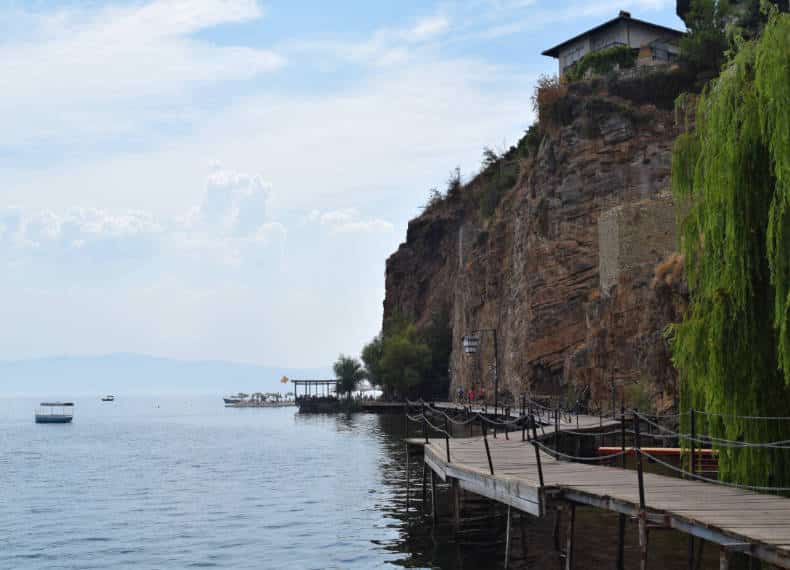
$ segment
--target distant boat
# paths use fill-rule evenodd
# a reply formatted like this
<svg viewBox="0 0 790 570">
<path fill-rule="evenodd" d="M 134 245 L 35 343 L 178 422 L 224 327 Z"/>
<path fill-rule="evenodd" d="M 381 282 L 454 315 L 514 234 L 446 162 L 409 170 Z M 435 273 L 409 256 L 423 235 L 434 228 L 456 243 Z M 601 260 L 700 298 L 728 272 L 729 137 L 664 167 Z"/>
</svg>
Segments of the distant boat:
<svg viewBox="0 0 790 570">
<path fill-rule="evenodd" d="M 35 423 L 71 423 L 73 419 L 73 413 L 74 403 L 70 402 L 42 402 L 35 412 Z"/>
<path fill-rule="evenodd" d="M 238 404 L 244 401 L 244 399 L 243 398 L 231 396 L 232 397 L 224 397 L 223 399 L 225 404 L 227 405 L 231 405 Z"/>
<path fill-rule="evenodd" d="M 113 396 L 115 395 L 107 395 L 101 398 L 102 403 L 103 402 L 114 402 L 115 397 Z"/>
</svg>

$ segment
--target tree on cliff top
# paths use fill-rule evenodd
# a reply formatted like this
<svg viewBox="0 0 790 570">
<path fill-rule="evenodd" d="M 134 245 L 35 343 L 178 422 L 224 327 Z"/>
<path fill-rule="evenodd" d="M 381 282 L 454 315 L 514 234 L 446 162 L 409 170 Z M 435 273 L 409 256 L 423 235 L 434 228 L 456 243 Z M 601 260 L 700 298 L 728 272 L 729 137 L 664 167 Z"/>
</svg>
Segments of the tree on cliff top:
<svg viewBox="0 0 790 570">
<path fill-rule="evenodd" d="M 707 410 L 709 434 L 731 440 L 761 442 L 790 439 L 790 422 L 754 420 L 752 416 L 787 416 L 790 408 L 790 208 L 790 57 L 790 15 L 774 15 L 758 40 L 745 43 L 717 80 L 712 81 L 697 103 L 696 129 L 679 137 L 673 149 L 672 186 L 678 202 L 692 205 L 681 227 L 681 247 L 684 254 L 691 305 L 683 322 L 672 329 L 673 360 L 681 377 L 681 407 Z M 720 473 L 723 478 L 762 485 L 787 485 L 790 481 L 790 454 L 787 449 L 720 448 Z"/>
</svg>

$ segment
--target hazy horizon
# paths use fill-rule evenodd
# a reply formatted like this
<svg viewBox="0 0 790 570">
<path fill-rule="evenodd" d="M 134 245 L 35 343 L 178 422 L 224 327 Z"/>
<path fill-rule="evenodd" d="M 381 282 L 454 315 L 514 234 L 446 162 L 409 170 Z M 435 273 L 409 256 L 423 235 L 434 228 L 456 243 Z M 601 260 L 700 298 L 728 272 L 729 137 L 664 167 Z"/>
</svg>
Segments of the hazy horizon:
<svg viewBox="0 0 790 570">
<path fill-rule="evenodd" d="M 298 368 L 214 360 L 184 360 L 129 353 L 115 353 L 100 355 L 71 355 L 12 360 L 0 360 L 0 396 L 37 396 L 41 395 L 69 397 L 102 395 L 108 393 L 131 396 L 160 395 L 206 395 L 245 392 L 292 392 L 292 384 L 279 382 L 283 375 L 291 379 L 333 377 L 330 368 Z"/>
</svg>

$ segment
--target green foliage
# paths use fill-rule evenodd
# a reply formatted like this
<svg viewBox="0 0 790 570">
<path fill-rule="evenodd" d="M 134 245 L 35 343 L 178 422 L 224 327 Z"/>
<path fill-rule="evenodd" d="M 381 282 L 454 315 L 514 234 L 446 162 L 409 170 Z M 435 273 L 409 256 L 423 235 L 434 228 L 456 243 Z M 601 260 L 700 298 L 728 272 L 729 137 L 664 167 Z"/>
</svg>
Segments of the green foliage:
<svg viewBox="0 0 790 570">
<path fill-rule="evenodd" d="M 460 191 L 462 187 L 462 180 L 461 176 L 460 167 L 455 167 L 451 172 L 449 177 L 447 181 L 447 186 L 445 194 L 447 196 L 453 196 L 457 195 Z"/>
<path fill-rule="evenodd" d="M 566 125 L 572 120 L 572 105 L 570 100 L 567 96 L 568 91 L 567 85 L 562 82 L 558 76 L 543 75 L 539 76 L 535 90 L 531 98 L 532 109 L 537 113 L 540 125 L 545 129 L 552 125 Z"/>
<path fill-rule="evenodd" d="M 383 336 L 379 333 L 371 342 L 364 346 L 361 355 L 362 360 L 364 364 L 368 381 L 373 385 L 377 386 L 381 386 L 383 382 L 381 371 L 381 361 L 383 350 Z"/>
<path fill-rule="evenodd" d="M 429 209 L 437 205 L 443 201 L 447 197 L 438 189 L 434 187 L 429 190 L 428 201 L 424 209 Z"/>
<path fill-rule="evenodd" d="M 530 156 L 536 156 L 542 140 L 542 135 L 538 123 L 533 123 L 526 131 L 524 135 L 517 144 L 518 154 L 525 157 Z"/>
<path fill-rule="evenodd" d="M 686 35 L 680 40 L 681 60 L 694 74 L 705 73 L 714 75 L 718 74 L 725 59 L 727 44 L 725 29 L 728 11 L 728 4 L 719 0 L 691 0 L 690 9 L 685 18 L 688 30 Z"/>
<path fill-rule="evenodd" d="M 426 343 L 420 338 L 414 325 L 410 323 L 403 322 L 391 327 L 384 335 L 379 369 L 381 378 L 383 384 L 398 393 L 403 394 L 412 394 L 424 379 L 431 367 L 431 355 L 430 350 Z"/>
<path fill-rule="evenodd" d="M 607 86 L 610 95 L 621 97 L 639 105 L 644 104 L 653 104 L 660 109 L 671 110 L 677 97 L 683 93 L 695 90 L 696 76 L 684 70 L 657 70 L 651 73 L 638 74 L 634 77 L 612 79 Z"/>
<path fill-rule="evenodd" d="M 421 335 L 428 347 L 431 358 L 431 364 L 428 376 L 429 385 L 425 387 L 425 391 L 429 391 L 433 395 L 440 395 L 445 398 L 449 390 L 449 361 L 452 348 L 452 330 L 450 326 L 449 312 L 446 308 L 442 309 L 433 314 L 430 322 L 425 328 Z"/>
<path fill-rule="evenodd" d="M 673 360 L 681 375 L 681 406 L 719 413 L 707 426 L 711 434 L 733 440 L 770 441 L 790 439 L 790 425 L 785 422 L 759 422 L 734 416 L 785 415 L 790 407 L 790 188 L 790 46 L 790 16 L 784 15 L 771 19 L 759 40 L 744 44 L 722 75 L 711 83 L 698 101 L 695 131 L 680 136 L 673 147 L 672 189 L 678 201 L 692 204 L 681 226 L 681 243 L 692 304 L 684 321 L 671 330 Z M 785 450 L 726 448 L 720 450 L 720 476 L 754 484 L 773 485 L 790 483 L 790 454 Z"/>
<path fill-rule="evenodd" d="M 446 396 L 449 385 L 448 370 L 451 347 L 451 330 L 449 324 L 449 314 L 447 310 L 442 310 L 434 314 L 430 322 L 420 331 L 407 319 L 401 316 L 396 316 L 388 319 L 382 332 L 363 348 L 362 358 L 365 363 L 368 379 L 373 383 L 383 387 L 388 396 L 431 397 L 438 395 Z"/>
<path fill-rule="evenodd" d="M 508 160 L 507 155 L 502 157 L 497 157 L 492 161 L 484 153 L 484 165 L 486 164 L 487 158 L 490 161 L 484 172 L 485 180 L 482 193 L 480 195 L 479 202 L 480 212 L 482 217 L 487 218 L 491 216 L 494 212 L 504 194 L 514 186 L 518 178 L 519 168 L 517 160 Z M 490 152 L 490 148 L 485 150 Z"/>
<path fill-rule="evenodd" d="M 350 397 L 352 392 L 355 390 L 360 382 L 365 379 L 366 374 L 360 362 L 354 358 L 345 356 L 341 354 L 333 366 L 333 370 L 338 380 L 338 384 L 337 388 L 339 393 L 344 394 Z"/>
<path fill-rule="evenodd" d="M 619 66 L 619 68 L 631 68 L 635 66 L 638 51 L 628 46 L 623 45 L 619 45 L 588 53 L 571 66 L 565 73 L 565 78 L 569 81 L 576 81 L 584 78 L 587 71 L 590 70 L 595 74 L 601 75 L 606 74 L 614 70 L 615 66 Z"/>
</svg>

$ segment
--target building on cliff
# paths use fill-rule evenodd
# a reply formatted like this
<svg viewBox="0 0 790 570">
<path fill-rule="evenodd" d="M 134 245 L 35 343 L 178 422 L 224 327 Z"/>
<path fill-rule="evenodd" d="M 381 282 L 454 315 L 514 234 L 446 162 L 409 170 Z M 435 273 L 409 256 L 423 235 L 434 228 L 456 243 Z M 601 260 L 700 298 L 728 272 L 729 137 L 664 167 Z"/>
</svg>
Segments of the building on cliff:
<svg viewBox="0 0 790 570">
<path fill-rule="evenodd" d="M 627 11 L 621 11 L 617 17 L 563 42 L 543 52 L 541 54 L 558 59 L 560 76 L 564 74 L 571 66 L 587 54 L 616 46 L 629 46 L 640 53 L 636 64 L 653 66 L 671 63 L 677 59 L 679 53 L 678 42 L 684 33 L 677 30 L 634 18 Z"/>
</svg>

